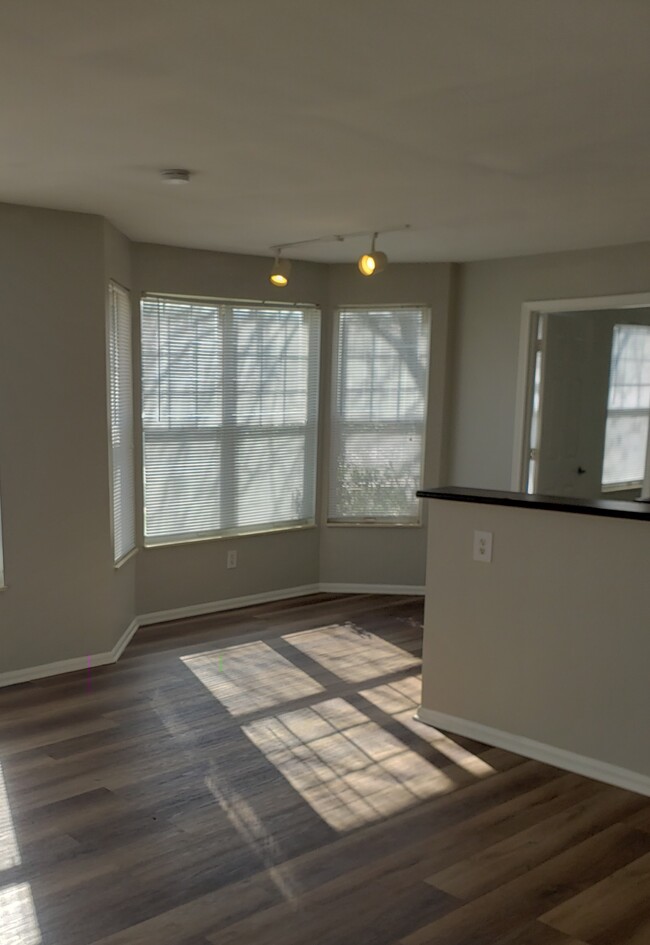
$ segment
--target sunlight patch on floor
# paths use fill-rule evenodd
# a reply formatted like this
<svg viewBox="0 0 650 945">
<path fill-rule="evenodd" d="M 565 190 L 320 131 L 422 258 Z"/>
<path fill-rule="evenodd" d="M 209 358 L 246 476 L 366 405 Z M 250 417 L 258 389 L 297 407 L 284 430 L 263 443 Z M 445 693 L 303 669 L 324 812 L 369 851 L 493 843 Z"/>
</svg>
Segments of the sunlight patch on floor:
<svg viewBox="0 0 650 945">
<path fill-rule="evenodd" d="M 452 790 L 455 784 L 447 776 L 344 700 L 339 698 L 243 725 L 242 730 L 322 819 L 337 831 L 345 831 L 382 819 L 426 799 Z"/>
<path fill-rule="evenodd" d="M 344 681 L 355 683 L 418 667 L 421 662 L 417 657 L 371 633 L 359 631 L 352 624 L 344 624 L 313 629 L 285 635 L 283 639 Z"/>
<path fill-rule="evenodd" d="M 40 945 L 42 939 L 35 911 L 29 883 L 21 883 L 0 887 L 0 924 L 2 945 Z"/>
<path fill-rule="evenodd" d="M 13 820 L 3 772 L 2 766 L 0 763 L 0 871 L 12 868 L 20 865 L 21 860 L 14 827 Z"/>
<path fill-rule="evenodd" d="M 481 777 L 496 773 L 494 768 L 478 756 L 459 745 L 454 739 L 414 718 L 414 714 L 421 702 L 421 677 L 412 676 L 407 678 L 369 689 L 360 691 L 360 695 L 420 737 L 434 746 L 437 751 L 444 755 L 457 766 L 478 777 Z"/>
<path fill-rule="evenodd" d="M 235 716 L 279 705 L 291 699 L 297 699 L 318 694 L 324 691 L 322 686 L 263 642 L 252 642 L 247 644 L 181 657 L 182 661 L 208 690 Z"/>
</svg>

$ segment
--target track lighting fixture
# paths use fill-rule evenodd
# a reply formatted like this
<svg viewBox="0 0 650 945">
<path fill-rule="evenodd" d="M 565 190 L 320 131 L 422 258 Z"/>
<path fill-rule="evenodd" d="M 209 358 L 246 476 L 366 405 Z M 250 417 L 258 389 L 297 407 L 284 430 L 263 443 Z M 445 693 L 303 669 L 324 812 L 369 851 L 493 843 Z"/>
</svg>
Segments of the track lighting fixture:
<svg viewBox="0 0 650 945">
<path fill-rule="evenodd" d="M 290 260 L 281 258 L 280 252 L 278 251 L 269 277 L 270 283 L 277 287 L 284 287 L 288 284 L 291 267 Z"/>
<path fill-rule="evenodd" d="M 306 239 L 297 241 L 291 243 L 277 244 L 270 248 L 275 255 L 274 263 L 269 276 L 270 283 L 277 287 L 284 287 L 288 284 L 291 267 L 291 261 L 280 256 L 286 248 L 321 242 L 342 242 L 346 239 L 372 235 L 370 252 L 361 256 L 358 261 L 358 268 L 363 275 L 370 276 L 385 269 L 388 263 L 388 259 L 386 254 L 375 249 L 376 238 L 381 234 L 398 232 L 410 229 L 410 224 L 383 229 L 370 234 L 367 231 Z"/>
<path fill-rule="evenodd" d="M 364 254 L 358 259 L 358 267 L 360 272 L 366 276 L 370 276 L 383 270 L 386 266 L 388 262 L 386 254 L 380 251 L 375 251 L 375 244 L 378 233 L 373 233 L 370 253 Z"/>
</svg>

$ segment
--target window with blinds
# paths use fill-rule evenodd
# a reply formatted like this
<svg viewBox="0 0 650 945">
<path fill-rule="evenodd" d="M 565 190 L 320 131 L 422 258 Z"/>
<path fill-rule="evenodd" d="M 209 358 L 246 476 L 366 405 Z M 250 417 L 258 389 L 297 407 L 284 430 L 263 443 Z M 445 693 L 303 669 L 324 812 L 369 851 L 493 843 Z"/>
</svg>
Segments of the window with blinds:
<svg viewBox="0 0 650 945">
<path fill-rule="evenodd" d="M 329 521 L 334 523 L 361 522 L 396 524 L 413 524 L 419 522 L 419 502 L 415 494 L 421 483 L 426 411 L 429 341 L 429 310 L 416 306 L 340 309 L 335 317 L 335 376 L 330 451 Z"/>
<path fill-rule="evenodd" d="M 602 482 L 605 491 L 639 487 L 644 479 L 649 436 L 650 410 L 650 327 L 645 325 L 619 324 L 614 327 L 612 343 Z"/>
<path fill-rule="evenodd" d="M 110 282 L 108 292 L 108 352 L 109 408 L 111 479 L 111 505 L 114 563 L 118 563 L 136 547 L 135 522 L 134 428 L 131 328 L 131 314 L 129 293 L 116 283 Z"/>
<path fill-rule="evenodd" d="M 317 438 L 320 312 L 312 306 L 282 306 L 147 296 L 141 307 L 145 543 L 149 545 L 307 525 L 314 522 Z"/>
</svg>

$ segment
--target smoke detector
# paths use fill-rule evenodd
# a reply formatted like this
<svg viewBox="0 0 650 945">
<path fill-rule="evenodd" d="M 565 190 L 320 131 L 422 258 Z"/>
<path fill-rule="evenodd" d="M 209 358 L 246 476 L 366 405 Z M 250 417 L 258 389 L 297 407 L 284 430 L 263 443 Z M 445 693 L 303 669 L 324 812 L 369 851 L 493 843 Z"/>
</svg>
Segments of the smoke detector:
<svg viewBox="0 0 650 945">
<path fill-rule="evenodd" d="M 191 175 L 189 170 L 185 169 L 166 169 L 161 171 L 162 180 L 166 183 L 174 185 L 186 184 L 189 183 Z"/>
</svg>

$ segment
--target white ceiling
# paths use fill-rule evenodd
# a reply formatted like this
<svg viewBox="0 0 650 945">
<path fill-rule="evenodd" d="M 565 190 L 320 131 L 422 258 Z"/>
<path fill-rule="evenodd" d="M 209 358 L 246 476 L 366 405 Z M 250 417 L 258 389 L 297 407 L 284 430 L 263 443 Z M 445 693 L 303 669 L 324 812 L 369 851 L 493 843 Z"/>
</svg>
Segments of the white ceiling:
<svg viewBox="0 0 650 945">
<path fill-rule="evenodd" d="M 0 200 L 104 214 L 133 239 L 246 253 L 267 253 L 270 244 L 410 223 L 413 231 L 384 237 L 378 244 L 395 260 L 473 259 L 639 241 L 650 237 L 650 0 L 2 0 L 0 35 Z M 364 242 L 305 246 L 289 255 L 320 260 L 353 260 Z M 159 182 L 158 170 L 185 166 L 196 173 L 190 186 L 174 188 Z"/>
</svg>

